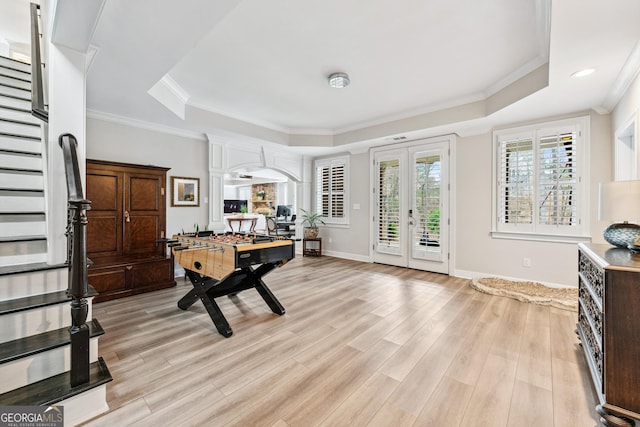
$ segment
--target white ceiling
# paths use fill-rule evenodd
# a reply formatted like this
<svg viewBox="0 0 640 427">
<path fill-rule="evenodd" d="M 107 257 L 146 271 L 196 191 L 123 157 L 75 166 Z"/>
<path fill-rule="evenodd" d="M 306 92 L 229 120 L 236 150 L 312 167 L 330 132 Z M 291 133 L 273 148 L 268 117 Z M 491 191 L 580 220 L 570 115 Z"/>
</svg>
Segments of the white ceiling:
<svg viewBox="0 0 640 427">
<path fill-rule="evenodd" d="M 506 124 L 586 110 L 609 112 L 639 68 L 640 2 L 636 0 L 560 0 L 447 0 L 363 1 L 347 0 L 269 0 L 180 0 L 90 0 L 101 6 L 92 8 L 95 16 L 86 16 L 75 7 L 58 8 L 57 25 L 73 29 L 73 22 L 95 22 L 85 41 L 92 55 L 87 78 L 87 107 L 94 116 L 223 137 L 249 141 L 268 141 L 315 153 L 352 150 L 389 141 L 394 136 L 403 135 L 410 139 L 447 133 L 472 134 Z M 329 87 L 325 78 L 336 70 L 349 73 L 352 85 L 340 90 Z M 598 70 L 584 79 L 572 79 L 570 74 L 587 66 Z M 59 5 L 73 5 L 75 0 L 58 0 Z"/>
</svg>

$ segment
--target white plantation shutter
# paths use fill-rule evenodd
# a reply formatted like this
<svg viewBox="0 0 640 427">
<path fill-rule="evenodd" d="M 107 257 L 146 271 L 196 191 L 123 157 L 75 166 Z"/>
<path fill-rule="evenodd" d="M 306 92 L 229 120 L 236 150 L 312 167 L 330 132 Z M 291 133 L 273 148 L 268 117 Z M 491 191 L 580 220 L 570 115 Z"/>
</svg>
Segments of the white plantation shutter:
<svg viewBox="0 0 640 427">
<path fill-rule="evenodd" d="M 582 177 L 586 171 L 586 154 L 588 145 L 584 133 L 588 126 L 588 119 L 581 118 L 542 125 L 496 132 L 495 137 L 497 158 L 495 164 L 496 186 L 494 201 L 495 222 L 494 231 L 566 236 L 580 236 L 584 234 L 582 218 L 588 210 L 588 200 Z"/>
<path fill-rule="evenodd" d="M 348 223 L 347 194 L 347 175 L 348 159 L 344 156 L 339 158 L 320 160 L 316 162 L 316 211 L 323 214 L 325 223 L 333 223 L 344 224 Z"/>
<path fill-rule="evenodd" d="M 575 158 L 578 150 L 576 142 L 576 132 L 565 132 L 546 135 L 542 135 L 539 140 L 538 151 L 539 178 L 538 197 L 538 223 L 543 225 L 566 226 L 577 225 L 579 220 L 577 208 L 579 199 L 577 171 Z"/>
<path fill-rule="evenodd" d="M 533 223 L 534 185 L 533 142 L 531 138 L 524 137 L 504 140 L 500 142 L 499 159 L 499 168 L 500 178 L 498 183 L 499 211 L 499 220 L 500 224 L 524 225 L 528 228 Z"/>
<path fill-rule="evenodd" d="M 379 220 L 377 241 L 379 246 L 398 247 L 400 238 L 399 232 L 400 214 L 400 162 L 396 159 L 380 161 L 378 165 L 378 194 L 379 198 L 378 203 L 378 216 Z"/>
</svg>

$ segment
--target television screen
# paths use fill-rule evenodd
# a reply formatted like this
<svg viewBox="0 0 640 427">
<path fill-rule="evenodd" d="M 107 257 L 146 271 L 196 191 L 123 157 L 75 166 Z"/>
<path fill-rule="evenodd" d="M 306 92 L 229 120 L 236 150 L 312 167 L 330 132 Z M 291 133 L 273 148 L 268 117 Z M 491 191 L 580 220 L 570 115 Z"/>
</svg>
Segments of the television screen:
<svg viewBox="0 0 640 427">
<path fill-rule="evenodd" d="M 235 200 L 228 199 L 224 200 L 224 213 L 237 213 L 241 212 L 241 209 L 244 205 L 245 209 L 248 205 L 247 204 L 247 200 Z"/>
<path fill-rule="evenodd" d="M 276 217 L 280 218 L 281 217 L 290 217 L 292 214 L 292 206 L 290 205 L 277 205 Z"/>
</svg>

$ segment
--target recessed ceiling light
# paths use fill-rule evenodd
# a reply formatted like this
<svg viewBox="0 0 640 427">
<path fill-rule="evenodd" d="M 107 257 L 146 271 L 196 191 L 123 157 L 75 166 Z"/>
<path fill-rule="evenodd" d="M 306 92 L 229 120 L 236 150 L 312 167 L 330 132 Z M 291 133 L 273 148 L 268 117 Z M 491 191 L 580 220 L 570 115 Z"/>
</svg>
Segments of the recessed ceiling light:
<svg viewBox="0 0 640 427">
<path fill-rule="evenodd" d="M 349 76 L 345 73 L 335 73 L 331 74 L 328 78 L 328 82 L 331 87 L 336 88 L 343 88 L 349 85 L 350 84 L 350 80 Z"/>
<path fill-rule="evenodd" d="M 587 68 L 576 72 L 571 75 L 571 77 L 576 77 L 576 78 L 580 77 L 584 77 L 589 75 L 595 72 L 595 69 L 591 68 Z"/>
</svg>

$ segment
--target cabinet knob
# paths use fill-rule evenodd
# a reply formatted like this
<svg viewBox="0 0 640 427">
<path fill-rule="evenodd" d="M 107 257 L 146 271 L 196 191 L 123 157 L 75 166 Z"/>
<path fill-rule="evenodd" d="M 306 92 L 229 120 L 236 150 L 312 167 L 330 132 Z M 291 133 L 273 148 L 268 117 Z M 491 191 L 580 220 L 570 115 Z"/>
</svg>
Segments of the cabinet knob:
<svg viewBox="0 0 640 427">
<path fill-rule="evenodd" d="M 126 222 L 130 222 L 130 216 L 128 212 L 128 211 L 125 210 L 124 213 L 125 220 Z"/>
</svg>

